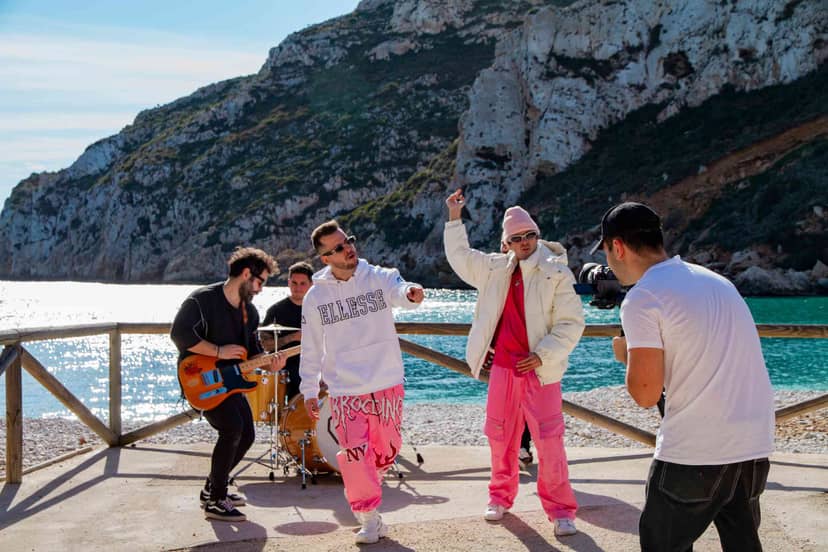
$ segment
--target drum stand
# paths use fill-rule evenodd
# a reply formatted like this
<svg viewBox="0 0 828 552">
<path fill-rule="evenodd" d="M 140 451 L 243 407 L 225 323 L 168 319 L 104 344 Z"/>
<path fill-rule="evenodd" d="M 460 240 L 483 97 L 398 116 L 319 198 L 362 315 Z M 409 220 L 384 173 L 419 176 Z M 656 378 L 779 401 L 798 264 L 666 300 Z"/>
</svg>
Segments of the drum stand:
<svg viewBox="0 0 828 552">
<path fill-rule="evenodd" d="M 311 470 L 307 468 L 307 450 L 311 444 L 311 437 L 316 436 L 316 430 L 310 429 L 304 431 L 304 438 L 297 441 L 300 447 L 300 457 L 292 457 L 289 452 L 285 454 L 286 459 L 285 461 L 284 472 L 286 476 L 289 470 L 290 464 L 295 464 L 297 475 L 301 475 L 301 487 L 303 490 L 307 488 L 307 479 L 310 478 L 311 484 L 317 485 L 318 469 Z M 326 462 L 325 457 L 314 457 L 312 460 Z M 285 436 L 290 436 L 290 430 L 284 432 Z"/>
<path fill-rule="evenodd" d="M 281 409 L 277 403 L 277 397 L 273 396 L 270 400 L 267 405 L 270 414 L 268 423 L 270 432 L 268 446 L 268 450 L 260 455 L 246 466 L 238 470 L 234 473 L 230 475 L 229 483 L 233 483 L 235 478 L 248 468 L 251 464 L 255 463 L 270 468 L 268 477 L 270 481 L 275 481 L 275 470 L 282 468 L 286 476 L 289 470 L 289 465 L 293 460 L 287 452 L 282 450 L 276 437 L 276 429 L 278 427 Z M 278 378 L 288 376 L 281 371 L 274 375 Z M 262 459 L 267 453 L 269 456 L 267 464 Z M 274 386 L 274 393 L 278 387 Z M 254 418 L 254 425 L 258 422 Z"/>
</svg>

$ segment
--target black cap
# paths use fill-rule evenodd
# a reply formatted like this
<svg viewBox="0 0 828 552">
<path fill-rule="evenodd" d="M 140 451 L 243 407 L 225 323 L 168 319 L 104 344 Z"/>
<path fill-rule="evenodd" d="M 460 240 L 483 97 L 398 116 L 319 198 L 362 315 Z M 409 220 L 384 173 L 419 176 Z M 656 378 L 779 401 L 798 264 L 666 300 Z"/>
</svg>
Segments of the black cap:
<svg viewBox="0 0 828 552">
<path fill-rule="evenodd" d="M 651 232 L 662 232 L 660 216 L 649 207 L 643 204 L 634 202 L 624 202 L 609 209 L 603 216 L 601 224 L 601 237 L 597 244 L 591 249 L 590 254 L 594 255 L 603 246 L 604 240 L 619 237 L 626 240 L 632 233 Z"/>
</svg>

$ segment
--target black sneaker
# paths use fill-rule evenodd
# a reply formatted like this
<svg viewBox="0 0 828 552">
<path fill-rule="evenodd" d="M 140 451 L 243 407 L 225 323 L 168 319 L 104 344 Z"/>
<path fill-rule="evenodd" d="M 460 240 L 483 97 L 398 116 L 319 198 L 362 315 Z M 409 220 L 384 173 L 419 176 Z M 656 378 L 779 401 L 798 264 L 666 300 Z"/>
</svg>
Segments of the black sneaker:
<svg viewBox="0 0 828 552">
<path fill-rule="evenodd" d="M 206 519 L 212 519 L 224 521 L 234 521 L 238 522 L 247 520 L 246 516 L 233 506 L 232 502 L 228 499 L 216 501 L 210 500 L 206 502 L 204 510 Z"/>
<path fill-rule="evenodd" d="M 226 497 L 232 502 L 233 506 L 246 506 L 246 497 L 239 493 L 233 492 L 228 489 Z M 209 484 L 200 491 L 200 500 L 202 507 L 210 500 L 210 493 Z"/>
</svg>

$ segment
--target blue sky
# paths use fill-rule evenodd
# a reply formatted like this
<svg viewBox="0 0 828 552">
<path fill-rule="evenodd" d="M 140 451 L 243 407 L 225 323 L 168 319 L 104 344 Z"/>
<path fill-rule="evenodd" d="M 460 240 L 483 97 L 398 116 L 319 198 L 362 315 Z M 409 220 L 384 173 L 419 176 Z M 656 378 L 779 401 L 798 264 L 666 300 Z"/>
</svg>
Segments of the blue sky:
<svg viewBox="0 0 828 552">
<path fill-rule="evenodd" d="M 132 121 L 139 111 L 183 97 L 205 84 L 257 72 L 266 59 L 269 49 L 279 44 L 288 34 L 354 10 L 359 0 L 110 0 L 106 1 L 84 0 L 0 0 L 0 205 L 8 197 L 14 185 L 34 172 L 67 168 L 93 141 L 114 134 Z"/>
</svg>

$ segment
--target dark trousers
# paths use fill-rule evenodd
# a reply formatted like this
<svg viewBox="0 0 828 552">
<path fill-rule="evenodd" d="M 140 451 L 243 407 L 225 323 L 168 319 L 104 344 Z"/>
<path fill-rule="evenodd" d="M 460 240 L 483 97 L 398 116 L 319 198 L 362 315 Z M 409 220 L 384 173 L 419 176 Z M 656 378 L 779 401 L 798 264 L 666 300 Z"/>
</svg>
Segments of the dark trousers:
<svg viewBox="0 0 828 552">
<path fill-rule="evenodd" d="M 204 416 L 213 428 L 217 430 L 219 435 L 212 454 L 209 479 L 211 500 L 224 500 L 227 495 L 227 484 L 231 470 L 240 462 L 255 440 L 255 429 L 251 410 L 248 401 L 240 393 L 230 396 L 214 409 L 204 412 Z"/>
<path fill-rule="evenodd" d="M 529 451 L 531 444 L 531 435 L 529 431 L 528 424 L 525 424 L 521 439 L 521 447 Z"/>
<path fill-rule="evenodd" d="M 681 552 L 692 551 L 692 545 L 713 521 L 719 534 L 723 552 L 737 551 L 741 552 L 762 551 L 758 533 L 760 518 L 759 498 L 765 487 L 769 470 L 769 460 L 764 458 L 723 465 L 694 466 L 670 463 L 654 460 L 651 466 L 646 488 L 646 500 L 639 524 L 641 551 L 660 551 Z"/>
</svg>

